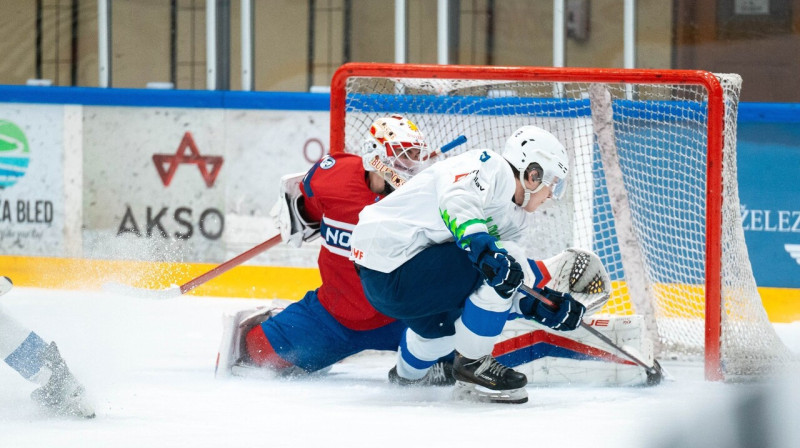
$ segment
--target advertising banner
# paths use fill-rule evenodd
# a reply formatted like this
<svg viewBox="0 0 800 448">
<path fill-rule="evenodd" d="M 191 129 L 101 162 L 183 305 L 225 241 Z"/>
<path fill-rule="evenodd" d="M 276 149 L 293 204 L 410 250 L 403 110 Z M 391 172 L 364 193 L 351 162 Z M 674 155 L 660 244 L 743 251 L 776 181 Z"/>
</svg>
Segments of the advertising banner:
<svg viewBox="0 0 800 448">
<path fill-rule="evenodd" d="M 277 98 L 274 107 L 245 109 L 182 107 L 151 107 L 0 103 L 0 251 L 1 255 L 198 263 L 219 263 L 251 248 L 278 233 L 268 213 L 277 199 L 281 176 L 305 171 L 329 150 L 329 112 L 319 105 L 299 111 L 292 99 Z M 760 287 L 800 288 L 800 128 L 796 124 L 745 120 L 738 123 L 738 173 L 743 227 L 756 281 Z M 252 265 L 315 267 L 318 243 L 295 249 L 280 245 L 251 260 Z"/>
<path fill-rule="evenodd" d="M 64 256 L 65 209 L 64 192 L 65 177 L 64 152 L 64 106 L 0 104 L 0 253 L 8 255 L 31 255 Z"/>
<path fill-rule="evenodd" d="M 800 150 L 797 145 L 800 140 L 800 126 L 785 124 L 754 123 L 750 124 L 740 124 L 738 140 L 738 157 L 741 217 L 750 258 L 757 284 L 763 287 L 800 288 Z"/>
<path fill-rule="evenodd" d="M 278 195 L 279 179 L 284 174 L 306 170 L 328 149 L 319 136 L 328 134 L 327 113 L 247 110 L 163 108 L 85 107 L 84 134 L 84 255 L 89 258 L 128 259 L 150 261 L 220 262 L 239 250 L 251 247 L 276 233 L 268 212 Z"/>
<path fill-rule="evenodd" d="M 226 177 L 226 230 L 223 237 L 228 252 L 226 258 L 230 258 L 264 241 L 278 232 L 268 214 L 278 198 L 280 179 L 283 175 L 305 172 L 329 151 L 329 112 L 323 111 L 228 110 L 225 116 L 226 129 L 227 167 L 234 176 Z M 319 248 L 319 240 L 293 249 L 282 244 L 253 259 L 253 264 L 288 266 L 315 267 Z"/>
</svg>

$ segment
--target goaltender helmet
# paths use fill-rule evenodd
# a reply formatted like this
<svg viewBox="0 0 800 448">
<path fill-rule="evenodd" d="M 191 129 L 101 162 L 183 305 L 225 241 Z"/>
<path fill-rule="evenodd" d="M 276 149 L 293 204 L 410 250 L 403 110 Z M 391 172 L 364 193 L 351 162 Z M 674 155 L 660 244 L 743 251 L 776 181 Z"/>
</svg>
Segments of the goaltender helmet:
<svg viewBox="0 0 800 448">
<path fill-rule="evenodd" d="M 423 169 L 428 166 L 431 152 L 422 133 L 414 123 L 401 115 L 392 115 L 387 117 L 379 118 L 371 125 L 368 136 L 363 145 L 362 155 L 364 166 L 367 171 L 375 171 L 382 174 L 392 188 L 397 188 Z"/>
<path fill-rule="evenodd" d="M 541 128 L 534 126 L 523 126 L 514 132 L 505 145 L 502 155 L 519 173 L 519 178 L 525 191 L 525 195 L 522 207 L 527 205 L 531 194 L 535 193 L 545 186 L 551 187 L 553 197 L 558 200 L 562 198 L 566 189 L 569 162 L 565 148 L 553 134 Z M 525 178 L 529 172 L 533 180 L 542 182 L 535 190 L 530 190 L 526 187 Z"/>
</svg>

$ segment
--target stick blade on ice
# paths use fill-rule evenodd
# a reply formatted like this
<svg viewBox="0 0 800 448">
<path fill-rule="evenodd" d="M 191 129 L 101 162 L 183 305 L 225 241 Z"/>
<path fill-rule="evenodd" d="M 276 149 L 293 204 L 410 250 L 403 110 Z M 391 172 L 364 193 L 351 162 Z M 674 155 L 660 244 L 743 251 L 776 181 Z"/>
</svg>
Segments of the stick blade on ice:
<svg viewBox="0 0 800 448">
<path fill-rule="evenodd" d="M 114 294 L 135 297 L 153 299 L 169 299 L 178 297 L 182 295 L 182 292 L 180 286 L 174 286 L 164 289 L 155 289 L 141 288 L 114 282 L 110 282 L 103 285 L 103 289 Z"/>
<path fill-rule="evenodd" d="M 12 281 L 8 277 L 4 276 L 0 276 L 0 296 L 4 295 L 12 289 L 13 285 Z"/>
</svg>

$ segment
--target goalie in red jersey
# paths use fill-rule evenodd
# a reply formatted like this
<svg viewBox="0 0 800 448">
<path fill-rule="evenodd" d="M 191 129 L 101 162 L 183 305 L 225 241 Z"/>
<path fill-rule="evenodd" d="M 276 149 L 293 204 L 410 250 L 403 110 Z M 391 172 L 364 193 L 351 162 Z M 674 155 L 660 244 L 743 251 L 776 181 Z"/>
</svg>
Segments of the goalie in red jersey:
<svg viewBox="0 0 800 448">
<path fill-rule="evenodd" d="M 318 261 L 322 284 L 318 289 L 310 291 L 298 302 L 291 304 L 281 311 L 265 308 L 242 311 L 232 316 L 227 315 L 217 372 L 228 374 L 266 368 L 285 375 L 320 371 L 349 356 L 364 350 L 383 350 L 396 351 L 405 326 L 375 310 L 366 300 L 353 262 L 349 260 L 349 237 L 363 208 L 378 201 L 427 166 L 431 152 L 422 134 L 413 122 L 397 114 L 376 120 L 371 127 L 361 156 L 346 153 L 327 155 L 311 167 L 308 173 L 284 176 L 281 181 L 281 196 L 272 213 L 285 242 L 296 247 L 321 236 L 322 240 Z M 425 380 L 430 384 L 453 384 L 452 376 L 444 372 L 445 366 L 440 363 Z"/>
</svg>

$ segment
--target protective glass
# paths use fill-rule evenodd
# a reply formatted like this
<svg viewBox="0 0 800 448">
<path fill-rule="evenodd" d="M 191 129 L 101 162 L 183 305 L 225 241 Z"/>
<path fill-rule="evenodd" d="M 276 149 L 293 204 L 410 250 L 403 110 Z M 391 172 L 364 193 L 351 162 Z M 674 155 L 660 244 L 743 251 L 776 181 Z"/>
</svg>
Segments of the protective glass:
<svg viewBox="0 0 800 448">
<path fill-rule="evenodd" d="M 549 185 L 552 189 L 552 197 L 557 200 L 561 200 L 564 196 L 566 191 L 567 181 L 566 179 L 562 179 L 552 176 L 550 180 L 543 180 L 543 184 Z"/>
</svg>

